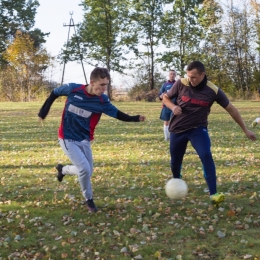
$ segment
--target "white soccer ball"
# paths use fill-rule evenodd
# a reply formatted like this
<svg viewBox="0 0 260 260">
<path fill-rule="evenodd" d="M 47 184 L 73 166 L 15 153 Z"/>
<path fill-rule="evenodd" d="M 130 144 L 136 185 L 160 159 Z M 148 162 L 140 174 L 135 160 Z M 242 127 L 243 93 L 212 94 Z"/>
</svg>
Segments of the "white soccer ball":
<svg viewBox="0 0 260 260">
<path fill-rule="evenodd" d="M 172 199 L 181 199 L 185 197 L 187 195 L 188 191 L 188 187 L 185 181 L 181 179 L 176 178 L 172 178 L 166 183 L 165 190 L 167 196 Z"/>
</svg>

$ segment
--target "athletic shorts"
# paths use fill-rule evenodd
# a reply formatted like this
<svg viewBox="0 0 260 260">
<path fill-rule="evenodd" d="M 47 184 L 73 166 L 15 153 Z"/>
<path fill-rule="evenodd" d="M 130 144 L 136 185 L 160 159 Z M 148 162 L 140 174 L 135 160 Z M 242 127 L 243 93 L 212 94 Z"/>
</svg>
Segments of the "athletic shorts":
<svg viewBox="0 0 260 260">
<path fill-rule="evenodd" d="M 163 107 L 161 111 L 160 118 L 161 120 L 166 121 L 170 121 L 171 115 L 172 117 L 172 112 L 169 108 L 165 107 Z"/>
</svg>

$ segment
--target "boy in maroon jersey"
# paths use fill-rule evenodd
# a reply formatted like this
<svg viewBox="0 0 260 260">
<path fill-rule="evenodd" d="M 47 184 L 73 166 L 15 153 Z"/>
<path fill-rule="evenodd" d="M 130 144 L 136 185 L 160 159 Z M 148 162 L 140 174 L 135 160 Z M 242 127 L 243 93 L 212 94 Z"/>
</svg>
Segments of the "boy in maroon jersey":
<svg viewBox="0 0 260 260">
<path fill-rule="evenodd" d="M 164 137 L 165 141 L 168 141 L 170 138 L 170 134 L 168 129 L 169 125 L 170 118 L 172 114 L 172 111 L 167 107 L 163 104 L 162 103 L 162 108 L 160 116 L 160 119 L 164 121 L 163 129 L 164 133 Z M 174 84 L 175 83 L 176 71 L 174 70 L 170 70 L 168 75 L 169 79 L 169 80 L 164 83 L 161 88 L 159 92 L 159 96 L 160 100 L 162 100 L 163 94 L 167 92 Z"/>
</svg>

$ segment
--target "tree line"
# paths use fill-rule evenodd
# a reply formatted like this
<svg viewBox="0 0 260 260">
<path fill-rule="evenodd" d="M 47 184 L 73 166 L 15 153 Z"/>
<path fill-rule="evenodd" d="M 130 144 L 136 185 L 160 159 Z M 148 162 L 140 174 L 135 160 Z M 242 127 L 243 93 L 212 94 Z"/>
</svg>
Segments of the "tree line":
<svg viewBox="0 0 260 260">
<path fill-rule="evenodd" d="M 81 60 L 93 66 L 105 66 L 111 71 L 123 73 L 127 71 L 133 71 L 133 75 L 137 79 L 134 88 L 138 91 L 152 91 L 159 88 L 162 82 L 162 77 L 159 71 L 175 68 L 179 74 L 185 74 L 185 65 L 194 60 L 200 60 L 206 65 L 208 78 L 214 83 L 222 88 L 232 97 L 249 98 L 258 91 L 260 76 L 260 5 L 257 0 L 243 0 L 237 1 L 229 0 L 224 3 L 212 0 L 109 0 L 83 0 L 80 4 L 84 12 L 82 22 L 77 28 L 77 32 L 62 49 L 59 57 L 51 57 L 43 45 L 48 34 L 34 28 L 35 15 L 40 2 L 29 0 L 19 0 L 15 1 L 1 0 L 0 5 L 0 58 L 0 100 L 17 101 L 29 101 L 46 91 L 46 86 L 51 86 L 53 82 L 47 82 L 44 73 L 52 64 L 55 59 L 66 63 L 70 61 Z M 111 99 L 113 81 L 108 87 L 108 94 Z"/>
</svg>

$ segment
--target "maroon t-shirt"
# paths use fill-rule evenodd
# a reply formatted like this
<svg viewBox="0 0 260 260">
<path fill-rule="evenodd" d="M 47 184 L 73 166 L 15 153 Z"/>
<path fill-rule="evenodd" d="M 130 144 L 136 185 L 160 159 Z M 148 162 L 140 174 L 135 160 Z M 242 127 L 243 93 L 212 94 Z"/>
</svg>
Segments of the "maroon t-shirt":
<svg viewBox="0 0 260 260">
<path fill-rule="evenodd" d="M 181 107 L 183 113 L 177 116 L 173 115 L 170 121 L 169 127 L 169 131 L 175 133 L 183 132 L 192 128 L 201 127 L 207 127 L 208 123 L 208 116 L 210 112 L 210 108 L 215 101 L 224 108 L 228 107 L 229 100 L 223 91 L 212 83 L 206 79 L 206 75 L 204 79 L 197 87 L 193 87 L 185 77 L 177 81 L 171 89 L 167 91 L 167 94 L 170 99 L 177 97 L 176 101 L 177 105 Z"/>
</svg>

